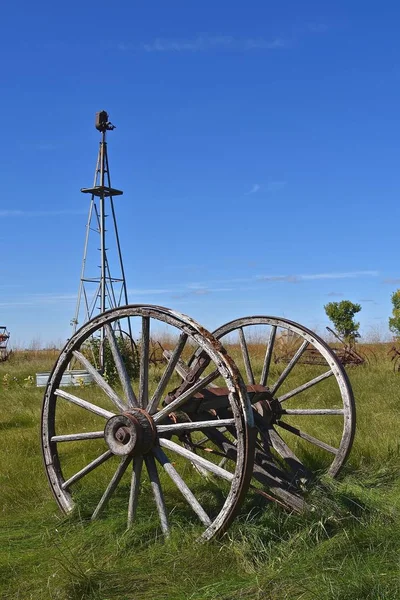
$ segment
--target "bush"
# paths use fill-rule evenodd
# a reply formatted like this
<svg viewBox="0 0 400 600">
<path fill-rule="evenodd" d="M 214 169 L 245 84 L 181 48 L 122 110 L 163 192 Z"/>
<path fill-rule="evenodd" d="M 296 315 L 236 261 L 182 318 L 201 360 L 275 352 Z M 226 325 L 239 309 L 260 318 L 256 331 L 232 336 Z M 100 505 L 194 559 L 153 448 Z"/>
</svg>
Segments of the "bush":
<svg viewBox="0 0 400 600">
<path fill-rule="evenodd" d="M 394 333 L 396 337 L 400 337 L 400 288 L 391 295 L 391 301 L 393 306 L 392 313 L 393 317 L 389 317 L 389 328 L 392 333 Z"/>
<path fill-rule="evenodd" d="M 361 310 L 361 305 L 353 303 L 347 299 L 340 302 L 331 302 L 324 306 L 325 311 L 328 317 L 332 322 L 337 332 L 344 337 L 345 341 L 353 345 L 355 341 L 360 335 L 358 332 L 360 324 L 354 321 L 354 315 Z"/>
<path fill-rule="evenodd" d="M 116 335 L 117 344 L 128 374 L 131 379 L 137 377 L 139 368 L 137 350 L 135 342 L 128 336 Z M 110 385 L 113 385 L 119 378 L 110 345 L 106 338 L 104 341 L 104 368 L 102 372 L 103 376 Z M 100 368 L 101 344 L 101 338 L 93 337 L 85 342 L 82 352 L 93 363 L 93 356 L 96 363 L 96 368 Z"/>
</svg>

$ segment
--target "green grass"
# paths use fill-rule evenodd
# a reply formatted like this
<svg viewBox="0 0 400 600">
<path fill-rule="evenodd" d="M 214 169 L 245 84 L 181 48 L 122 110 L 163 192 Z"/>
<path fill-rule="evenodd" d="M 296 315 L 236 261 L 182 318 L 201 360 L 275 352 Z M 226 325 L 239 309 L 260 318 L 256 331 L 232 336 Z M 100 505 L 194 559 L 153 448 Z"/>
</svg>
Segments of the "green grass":
<svg viewBox="0 0 400 600">
<path fill-rule="evenodd" d="M 400 374 L 394 374 L 389 358 L 377 347 L 378 360 L 369 366 L 348 369 L 357 402 L 357 434 L 350 458 L 338 481 L 324 478 L 308 492 L 307 499 L 312 510 L 302 515 L 287 514 L 276 506 L 266 506 L 260 498 L 248 496 L 240 516 L 222 539 L 203 544 L 193 543 L 200 530 L 196 523 L 185 525 L 184 506 L 177 495 L 175 524 L 170 540 L 163 540 L 151 506 L 139 506 L 136 526 L 127 532 L 125 528 L 126 504 L 123 485 L 100 520 L 91 524 L 82 512 L 67 518 L 60 513 L 50 491 L 42 464 L 39 434 L 42 390 L 31 385 L 28 376 L 51 368 L 55 356 L 50 353 L 15 353 L 8 362 L 0 364 L 0 599 L 114 600 L 153 599 L 229 600 L 233 599 L 294 600 L 396 600 L 400 596 Z M 95 494 L 97 481 L 94 477 L 82 493 Z M 65 409 L 65 419 L 69 427 L 73 427 L 75 417 Z M 331 381 L 327 380 L 325 393 L 329 396 Z M 318 458 L 310 454 L 309 459 L 318 463 Z"/>
</svg>

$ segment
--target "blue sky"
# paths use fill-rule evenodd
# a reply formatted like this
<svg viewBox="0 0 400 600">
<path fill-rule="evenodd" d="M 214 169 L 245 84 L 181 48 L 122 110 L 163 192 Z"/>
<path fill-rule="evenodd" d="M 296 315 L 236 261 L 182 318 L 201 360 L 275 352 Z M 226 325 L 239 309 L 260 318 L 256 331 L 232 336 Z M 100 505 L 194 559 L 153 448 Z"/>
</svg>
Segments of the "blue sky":
<svg viewBox="0 0 400 600">
<path fill-rule="evenodd" d="M 78 190 L 92 184 L 99 136 L 93 125 L 95 112 L 106 108 L 117 127 L 108 137 L 112 183 L 125 191 L 115 201 L 131 302 L 161 304 L 188 313 L 211 330 L 234 317 L 256 314 L 284 316 L 321 331 L 328 322 L 323 307 L 328 301 L 346 299 L 361 303 L 361 333 L 387 332 L 391 293 L 400 285 L 398 254 L 399 225 L 400 97 L 400 5 L 393 1 L 383 3 L 348 0 L 335 2 L 187 0 L 106 3 L 102 0 L 64 3 L 16 1 L 3 3 L 1 10 L 1 47 L 2 193 L 0 203 L 0 325 L 7 324 L 15 343 L 63 341 L 69 334 L 77 294 L 89 198 Z"/>
</svg>

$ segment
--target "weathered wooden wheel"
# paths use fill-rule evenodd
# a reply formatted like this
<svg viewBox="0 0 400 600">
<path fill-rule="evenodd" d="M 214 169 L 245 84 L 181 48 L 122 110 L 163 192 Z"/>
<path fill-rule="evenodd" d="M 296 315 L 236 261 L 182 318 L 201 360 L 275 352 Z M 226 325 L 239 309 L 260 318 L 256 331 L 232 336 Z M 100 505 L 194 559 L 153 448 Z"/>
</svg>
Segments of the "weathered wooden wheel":
<svg viewBox="0 0 400 600">
<path fill-rule="evenodd" d="M 308 329 L 286 319 L 263 316 L 254 316 L 235 320 L 214 331 L 214 336 L 221 340 L 238 367 L 247 383 L 247 391 L 252 402 L 257 433 L 253 479 L 253 487 L 269 499 L 296 511 L 302 510 L 305 505 L 300 493 L 316 473 L 324 469 L 333 477 L 338 474 L 350 451 L 355 431 L 355 407 L 352 391 L 346 374 L 337 357 L 325 342 Z M 208 431 L 203 440 L 203 447 L 217 445 L 223 457 L 222 464 L 226 464 L 235 454 L 236 439 L 233 433 Z M 189 368 L 198 358 L 195 354 L 188 363 Z M 217 409 L 218 418 L 224 418 L 224 411 Z M 181 375 L 185 373 L 185 365 L 180 364 Z"/>
<path fill-rule="evenodd" d="M 258 432 L 258 448 L 261 454 L 255 456 L 255 476 L 257 476 L 257 465 L 261 464 L 264 453 L 268 454 L 271 464 L 265 468 L 277 477 L 294 481 L 308 479 L 318 470 L 325 468 L 332 477 L 339 473 L 351 449 L 355 428 L 355 405 L 351 387 L 346 372 L 333 352 L 325 342 L 307 328 L 286 319 L 266 316 L 253 316 L 232 321 L 213 332 L 214 336 L 221 340 L 235 361 L 248 385 L 247 389 L 256 391 L 253 401 Z M 283 495 L 278 493 L 279 497 L 284 500 Z"/>
<path fill-rule="evenodd" d="M 42 409 L 42 447 L 46 471 L 53 494 L 61 509 L 68 513 L 78 506 L 82 514 L 97 518 L 109 503 L 108 510 L 127 510 L 128 527 L 142 519 L 148 519 L 149 502 L 142 502 L 142 496 L 153 496 L 161 530 L 167 535 L 174 520 L 202 524 L 201 539 L 209 539 L 227 528 L 233 519 L 246 493 L 252 473 L 255 434 L 251 406 L 239 372 L 218 341 L 190 318 L 165 308 L 147 305 L 131 305 L 108 311 L 86 323 L 65 345 L 49 378 Z M 236 455 L 226 466 L 217 465 L 221 457 L 212 455 L 203 456 L 187 448 L 182 438 L 189 432 L 193 439 L 202 435 L 199 430 L 221 432 L 228 428 L 234 434 Z M 139 375 L 133 379 L 128 376 L 111 323 L 118 319 L 122 321 L 129 318 L 134 332 L 140 333 L 139 352 Z M 102 329 L 106 332 L 119 380 L 111 386 L 85 355 L 85 342 Z M 155 378 L 149 358 L 150 331 L 175 342 L 164 371 Z M 92 375 L 93 385 L 60 389 L 61 377 L 74 357 Z M 190 357 L 195 352 L 198 358 L 184 382 L 175 373 L 176 363 L 187 353 Z M 215 401 L 225 409 L 226 419 L 218 419 L 213 408 Z M 203 392 L 214 381 L 219 384 L 219 396 Z M 209 478 L 202 477 L 204 471 L 210 474 Z"/>
</svg>

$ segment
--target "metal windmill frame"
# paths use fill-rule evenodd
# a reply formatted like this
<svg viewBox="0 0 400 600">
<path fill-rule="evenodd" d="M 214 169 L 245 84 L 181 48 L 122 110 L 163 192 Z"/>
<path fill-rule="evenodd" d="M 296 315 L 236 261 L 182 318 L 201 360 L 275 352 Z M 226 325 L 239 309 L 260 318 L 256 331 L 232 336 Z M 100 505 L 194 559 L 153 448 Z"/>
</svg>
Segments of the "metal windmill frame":
<svg viewBox="0 0 400 600">
<path fill-rule="evenodd" d="M 91 319 L 95 314 L 124 305 L 128 304 L 128 294 L 124 267 L 113 197 L 122 195 L 123 191 L 112 187 L 111 180 L 106 137 L 108 131 L 112 131 L 115 127 L 109 120 L 108 112 L 104 111 L 96 112 L 95 127 L 101 134 L 93 186 L 89 188 L 81 188 L 82 193 L 91 195 L 91 199 L 86 227 L 86 231 L 78 294 L 74 318 L 70 321 L 75 334 L 78 324 L 82 325 Z M 87 262 L 90 234 L 95 232 L 100 238 L 100 275 L 92 277 L 87 275 Z M 107 233 L 107 208 L 111 215 L 111 228 L 113 232 L 117 256 L 118 276 L 112 276 L 108 254 L 107 240 L 111 237 Z M 104 369 L 104 352 L 105 332 L 102 328 L 99 333 L 100 343 L 99 370 Z M 127 323 L 128 329 L 127 333 L 131 341 L 132 351 L 137 352 L 133 339 L 130 321 L 128 318 Z M 122 335 L 121 325 L 118 320 L 113 326 Z M 95 292 L 88 290 L 89 284 L 96 284 Z M 119 292 L 115 288 L 115 284 L 119 284 Z"/>
</svg>

